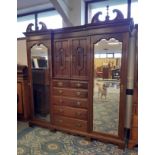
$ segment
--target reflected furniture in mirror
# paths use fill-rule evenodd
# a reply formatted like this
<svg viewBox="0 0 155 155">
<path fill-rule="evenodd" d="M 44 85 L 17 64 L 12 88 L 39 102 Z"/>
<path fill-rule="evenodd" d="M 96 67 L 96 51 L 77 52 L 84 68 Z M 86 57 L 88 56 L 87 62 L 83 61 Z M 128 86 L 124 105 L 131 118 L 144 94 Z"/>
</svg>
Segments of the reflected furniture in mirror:
<svg viewBox="0 0 155 155">
<path fill-rule="evenodd" d="M 28 84 L 28 67 L 24 65 L 19 65 L 18 63 L 17 68 L 17 119 L 20 120 L 28 121 L 30 118 L 30 110 L 29 106 L 30 107 L 29 101 Z"/>
<path fill-rule="evenodd" d="M 49 120 L 50 116 L 49 115 L 49 87 L 48 62 L 48 49 L 42 44 L 35 44 L 31 49 L 32 70 L 33 95 L 33 99 L 34 107 L 35 117 Z"/>
<path fill-rule="evenodd" d="M 102 141 L 116 144 L 123 148 L 125 145 L 125 135 L 124 131 L 125 127 L 127 76 L 127 70 L 130 33 L 134 26 L 132 19 L 123 19 L 119 11 L 115 10 L 117 14 L 116 18 L 113 20 L 99 21 L 97 14 L 93 19 L 93 23 L 81 26 L 52 30 L 47 30 L 29 31 L 25 33 L 27 41 L 29 72 L 29 79 L 31 102 L 31 118 L 30 125 L 38 125 L 52 129 L 60 130 L 69 133 L 81 135 L 90 138 L 94 138 Z M 40 53 L 38 48 L 39 48 L 43 48 Z"/>
</svg>

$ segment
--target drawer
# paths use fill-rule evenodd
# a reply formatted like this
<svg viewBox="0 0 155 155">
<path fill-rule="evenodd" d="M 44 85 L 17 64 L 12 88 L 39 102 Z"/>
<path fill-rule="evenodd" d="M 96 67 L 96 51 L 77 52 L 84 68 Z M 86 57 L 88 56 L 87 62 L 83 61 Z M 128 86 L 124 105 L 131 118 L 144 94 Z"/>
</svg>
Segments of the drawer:
<svg viewBox="0 0 155 155">
<path fill-rule="evenodd" d="M 133 115 L 138 115 L 138 105 L 137 104 L 133 104 Z"/>
<path fill-rule="evenodd" d="M 132 128 L 131 132 L 131 136 L 133 140 L 134 139 L 137 140 L 138 138 L 138 128 Z"/>
<path fill-rule="evenodd" d="M 54 114 L 59 115 L 70 117 L 84 120 L 87 120 L 87 110 L 85 109 L 81 109 L 77 108 L 79 109 L 70 107 L 62 106 L 55 106 L 57 105 L 53 106 L 54 110 L 53 108 Z"/>
<path fill-rule="evenodd" d="M 65 88 L 67 89 L 61 88 L 53 88 L 53 94 L 58 96 L 62 96 L 77 97 L 84 98 L 88 98 L 88 91 L 83 89 L 69 89 Z"/>
<path fill-rule="evenodd" d="M 73 88 L 77 88 L 88 89 L 88 83 L 87 82 L 75 81 L 71 81 L 70 83 L 70 87 Z"/>
<path fill-rule="evenodd" d="M 69 98 L 65 97 L 53 96 L 53 100 L 52 100 L 54 105 L 58 105 L 67 106 L 79 108 L 86 108 L 87 110 L 88 106 L 88 100 L 87 99 L 75 98 Z"/>
<path fill-rule="evenodd" d="M 70 82 L 66 80 L 53 80 L 53 83 L 52 83 L 54 87 L 70 87 Z"/>
<path fill-rule="evenodd" d="M 73 129 L 81 131 L 87 131 L 87 121 L 79 120 L 71 118 L 61 116 L 57 115 L 54 115 L 54 125 L 60 126 L 61 127 L 65 127 L 69 129 Z"/>
<path fill-rule="evenodd" d="M 134 115 L 133 114 L 133 118 L 131 119 L 133 119 L 132 123 L 132 127 L 138 127 L 138 116 Z"/>
</svg>

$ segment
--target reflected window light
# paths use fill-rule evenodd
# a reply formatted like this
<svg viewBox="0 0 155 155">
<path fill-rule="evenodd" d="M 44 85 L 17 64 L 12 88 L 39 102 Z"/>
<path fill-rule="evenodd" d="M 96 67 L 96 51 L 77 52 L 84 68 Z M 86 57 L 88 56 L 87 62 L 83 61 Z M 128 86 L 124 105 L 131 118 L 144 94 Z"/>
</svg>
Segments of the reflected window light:
<svg viewBox="0 0 155 155">
<path fill-rule="evenodd" d="M 106 54 L 100 54 L 100 58 L 106 58 Z"/>
<path fill-rule="evenodd" d="M 95 58 L 100 58 L 100 54 L 95 54 Z"/>
<path fill-rule="evenodd" d="M 115 53 L 114 56 L 114 58 L 121 58 L 121 53 Z"/>
<path fill-rule="evenodd" d="M 45 56 L 45 59 L 48 60 L 48 58 L 49 57 Z"/>
<path fill-rule="evenodd" d="M 107 58 L 113 58 L 113 54 L 107 54 Z"/>
</svg>

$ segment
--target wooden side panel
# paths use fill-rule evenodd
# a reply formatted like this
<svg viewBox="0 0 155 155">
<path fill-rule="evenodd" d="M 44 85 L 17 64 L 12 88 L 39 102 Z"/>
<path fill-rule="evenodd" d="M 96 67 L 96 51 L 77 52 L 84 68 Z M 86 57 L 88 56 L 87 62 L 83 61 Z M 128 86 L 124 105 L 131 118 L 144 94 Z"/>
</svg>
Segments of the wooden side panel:
<svg viewBox="0 0 155 155">
<path fill-rule="evenodd" d="M 23 99 L 22 94 L 22 84 L 21 83 L 17 83 L 17 111 L 20 115 L 21 114 L 23 113 L 23 104 L 22 97 Z"/>
<path fill-rule="evenodd" d="M 75 39 L 72 39 L 71 42 L 72 61 L 71 64 L 71 78 L 76 79 L 87 80 L 88 78 L 88 73 L 89 71 L 87 65 L 88 67 L 89 56 L 88 45 L 89 47 L 88 39 L 86 38 L 79 38 Z"/>
<path fill-rule="evenodd" d="M 53 69 L 54 74 L 53 76 L 57 78 L 70 78 L 70 57 L 69 42 L 68 40 L 58 40 L 54 42 L 53 60 L 54 71 Z"/>
</svg>

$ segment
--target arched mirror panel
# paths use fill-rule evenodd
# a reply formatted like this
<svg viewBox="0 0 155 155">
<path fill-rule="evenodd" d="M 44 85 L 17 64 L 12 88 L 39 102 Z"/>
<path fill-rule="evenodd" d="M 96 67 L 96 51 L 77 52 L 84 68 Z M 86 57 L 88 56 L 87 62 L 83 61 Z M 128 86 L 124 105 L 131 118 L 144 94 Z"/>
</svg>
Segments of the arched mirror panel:
<svg viewBox="0 0 155 155">
<path fill-rule="evenodd" d="M 36 44 L 32 46 L 31 51 L 30 58 L 31 56 L 31 64 L 32 82 L 32 91 L 33 105 L 34 117 L 37 119 L 44 120 L 49 122 L 50 121 L 49 100 L 49 75 L 48 77 L 49 72 L 48 55 L 48 48 L 43 44 Z"/>
<path fill-rule="evenodd" d="M 122 47 L 122 42 L 114 38 L 109 38 L 111 39 L 102 39 L 98 41 L 98 42 L 94 44 L 94 67 L 93 88 L 93 131 L 97 132 L 102 133 L 110 134 L 118 136 L 119 124 L 119 119 L 120 87 L 120 73 L 121 69 Z"/>
</svg>

